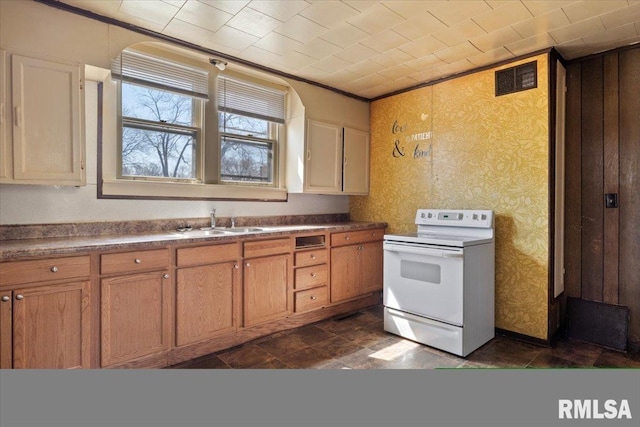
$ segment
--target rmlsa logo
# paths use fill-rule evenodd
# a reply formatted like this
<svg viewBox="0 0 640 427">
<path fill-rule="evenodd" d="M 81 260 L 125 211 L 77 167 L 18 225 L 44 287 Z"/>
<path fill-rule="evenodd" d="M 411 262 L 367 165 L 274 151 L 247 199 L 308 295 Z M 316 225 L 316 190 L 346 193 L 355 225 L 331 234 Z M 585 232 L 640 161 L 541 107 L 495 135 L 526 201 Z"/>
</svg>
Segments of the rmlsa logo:
<svg viewBox="0 0 640 427">
<path fill-rule="evenodd" d="M 601 408 L 599 399 L 576 399 L 572 400 L 566 399 L 559 399 L 558 403 L 559 415 L 559 419 L 620 419 L 624 418 L 632 420 L 632 416 L 629 405 L 627 398 L 619 401 L 611 399 L 606 400 Z"/>
</svg>

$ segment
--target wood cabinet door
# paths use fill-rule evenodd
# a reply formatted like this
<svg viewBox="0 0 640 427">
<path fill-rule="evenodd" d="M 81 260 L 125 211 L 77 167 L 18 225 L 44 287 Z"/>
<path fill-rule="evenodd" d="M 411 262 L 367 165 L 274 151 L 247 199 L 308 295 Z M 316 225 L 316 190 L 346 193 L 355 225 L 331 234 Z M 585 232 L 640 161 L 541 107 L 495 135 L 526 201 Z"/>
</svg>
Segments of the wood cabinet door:
<svg viewBox="0 0 640 427">
<path fill-rule="evenodd" d="M 11 369 L 13 366 L 12 360 L 13 356 L 13 316 L 12 312 L 13 294 L 11 291 L 0 292 L 0 369 Z"/>
<path fill-rule="evenodd" d="M 13 315 L 13 368 L 61 369 L 68 368 L 90 368 L 90 286 L 89 281 L 57 285 L 52 285 L 14 290 L 12 303 Z M 3 329 L 3 338 L 7 331 Z"/>
<path fill-rule="evenodd" d="M 342 192 L 342 128 L 332 124 L 309 120 L 308 123 L 305 159 L 305 192 L 318 193 L 337 194 Z"/>
<path fill-rule="evenodd" d="M 342 189 L 344 194 L 365 195 L 369 193 L 369 134 L 366 132 L 348 128 L 344 128 L 344 135 L 343 148 L 344 152 L 343 159 L 343 187 Z"/>
<path fill-rule="evenodd" d="M 185 268 L 177 270 L 176 305 L 176 345 L 181 346 L 213 337 L 225 333 L 235 331 L 237 324 L 236 301 L 238 297 L 238 265 L 234 262 Z"/>
<path fill-rule="evenodd" d="M 363 249 L 361 251 L 362 270 L 361 293 L 367 293 L 383 289 L 383 251 L 382 242 L 373 242 L 362 245 Z"/>
<path fill-rule="evenodd" d="M 83 122 L 84 108 L 83 75 L 80 65 L 55 62 L 15 55 L 11 56 L 12 65 L 13 171 L 14 182 L 77 185 L 85 185 Z"/>
<path fill-rule="evenodd" d="M 155 272 L 101 279 L 101 366 L 108 366 L 168 350 L 170 340 L 168 296 L 170 283 L 168 274 L 164 271 Z"/>
<path fill-rule="evenodd" d="M 361 293 L 360 288 L 360 284 L 362 279 L 361 256 L 361 245 L 351 245 L 331 249 L 331 277 L 330 286 L 331 302 L 337 302 L 355 297 Z"/>
<path fill-rule="evenodd" d="M 279 255 L 267 257 L 251 259 L 245 261 L 243 270 L 244 274 L 243 294 L 244 300 L 244 326 L 249 326 L 266 321 L 285 317 L 289 311 L 288 295 L 289 285 L 289 272 L 291 264 L 291 255 Z"/>
</svg>

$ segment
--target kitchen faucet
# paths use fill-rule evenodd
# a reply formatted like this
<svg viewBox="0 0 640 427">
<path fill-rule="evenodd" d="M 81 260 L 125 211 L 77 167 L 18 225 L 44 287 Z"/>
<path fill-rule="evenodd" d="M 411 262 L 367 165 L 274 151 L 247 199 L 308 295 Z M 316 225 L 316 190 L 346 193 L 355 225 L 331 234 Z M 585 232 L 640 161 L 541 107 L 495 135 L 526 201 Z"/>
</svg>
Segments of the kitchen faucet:
<svg viewBox="0 0 640 427">
<path fill-rule="evenodd" d="M 211 228 L 215 228 L 216 224 L 216 219 L 215 215 L 216 209 L 214 208 L 212 208 L 210 212 L 210 216 Z"/>
</svg>

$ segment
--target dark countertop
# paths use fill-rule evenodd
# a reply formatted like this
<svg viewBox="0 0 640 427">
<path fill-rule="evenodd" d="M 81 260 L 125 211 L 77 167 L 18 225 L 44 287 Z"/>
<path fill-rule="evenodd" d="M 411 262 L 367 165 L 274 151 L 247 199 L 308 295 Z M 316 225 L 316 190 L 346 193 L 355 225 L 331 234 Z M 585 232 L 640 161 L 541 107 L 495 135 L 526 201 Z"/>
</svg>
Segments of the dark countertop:
<svg viewBox="0 0 640 427">
<path fill-rule="evenodd" d="M 224 233 L 212 235 L 208 235 L 197 229 L 183 233 L 177 232 L 159 232 L 151 233 L 103 235 L 76 237 L 36 238 L 28 239 L 4 240 L 0 241 L 0 260 L 7 260 L 25 257 L 35 257 L 56 255 L 85 253 L 94 250 L 110 250 L 129 249 L 134 250 L 158 248 L 172 245 L 216 241 L 235 241 L 241 238 L 244 240 L 254 238 L 274 237 L 296 233 L 311 233 L 315 231 L 324 231 L 333 232 L 369 229 L 387 227 L 387 223 L 375 222 L 347 222 L 342 223 L 303 225 L 292 225 L 256 227 L 262 230 L 236 233 Z"/>
</svg>

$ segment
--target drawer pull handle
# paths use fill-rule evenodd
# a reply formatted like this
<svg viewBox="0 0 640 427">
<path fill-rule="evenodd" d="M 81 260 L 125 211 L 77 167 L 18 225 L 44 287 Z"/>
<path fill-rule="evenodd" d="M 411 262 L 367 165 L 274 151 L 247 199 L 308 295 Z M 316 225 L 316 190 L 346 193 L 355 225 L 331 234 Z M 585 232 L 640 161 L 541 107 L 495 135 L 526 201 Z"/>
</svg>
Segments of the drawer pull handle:
<svg viewBox="0 0 640 427">
<path fill-rule="evenodd" d="M 25 297 L 21 294 L 16 295 L 16 300 L 23 300 L 24 298 Z"/>
<path fill-rule="evenodd" d="M 1 300 L 3 301 L 1 302 L 6 302 L 10 301 L 10 297 L 6 296 L 2 296 Z"/>
<path fill-rule="evenodd" d="M 311 254 L 311 259 L 315 260 L 316 259 L 316 255 L 315 254 Z"/>
<path fill-rule="evenodd" d="M 137 264 L 141 264 L 142 260 L 138 258 L 136 258 L 134 262 Z"/>
<path fill-rule="evenodd" d="M 316 278 L 317 276 L 317 274 L 315 273 L 311 273 L 311 277 Z"/>
<path fill-rule="evenodd" d="M 314 295 L 310 296 L 310 299 L 313 300 L 317 300 L 317 296 L 312 296 Z"/>
<path fill-rule="evenodd" d="M 165 279 L 169 279 L 170 275 L 169 277 L 169 274 L 164 274 L 163 277 Z"/>
<path fill-rule="evenodd" d="M 56 266 L 52 266 L 50 270 L 53 273 L 55 273 L 59 271 L 58 267 Z"/>
</svg>

